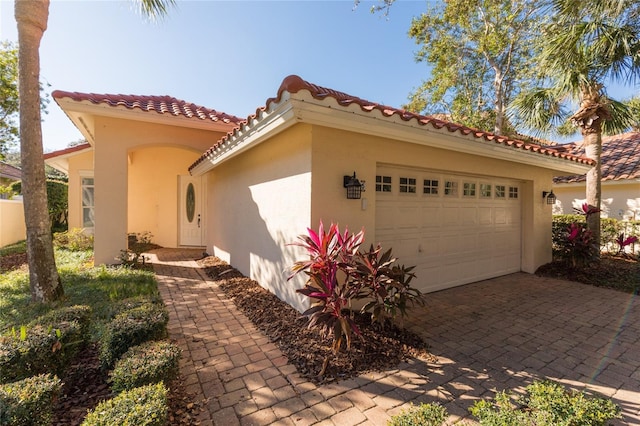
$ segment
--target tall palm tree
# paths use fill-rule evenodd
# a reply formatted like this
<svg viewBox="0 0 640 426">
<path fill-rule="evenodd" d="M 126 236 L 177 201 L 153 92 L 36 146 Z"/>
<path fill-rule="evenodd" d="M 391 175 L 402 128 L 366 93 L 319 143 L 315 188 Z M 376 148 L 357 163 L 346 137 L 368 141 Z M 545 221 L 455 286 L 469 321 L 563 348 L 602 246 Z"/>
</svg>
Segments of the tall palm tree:
<svg viewBox="0 0 640 426">
<path fill-rule="evenodd" d="M 31 297 L 33 301 L 49 301 L 59 299 L 64 292 L 56 267 L 53 249 L 50 220 L 48 214 L 43 152 L 40 108 L 41 104 L 39 78 L 40 70 L 39 47 L 43 34 L 47 27 L 49 6 L 49 0 L 15 0 L 15 18 L 17 23 L 19 47 L 19 97 L 21 164 L 23 173 L 22 186 L 27 234 L 27 248 Z M 168 5 L 173 5 L 175 0 L 136 0 L 141 12 L 150 17 L 162 16 L 166 14 Z"/>
<path fill-rule="evenodd" d="M 631 126 L 631 114 L 625 105 L 607 96 L 605 82 L 611 79 L 629 84 L 640 78 L 640 5 L 637 0 L 552 0 L 551 5 L 554 20 L 541 33 L 538 61 L 541 72 L 541 86 L 522 94 L 512 104 L 513 118 L 528 127 L 546 132 L 568 120 L 581 131 L 586 156 L 594 160 L 595 164 L 586 177 L 586 199 L 590 208 L 599 212 L 589 215 L 587 224 L 596 241 L 600 242 L 601 167 L 602 133 L 612 134 L 621 132 Z M 578 104 L 578 109 L 571 115 L 568 107 L 572 102 Z"/>
</svg>

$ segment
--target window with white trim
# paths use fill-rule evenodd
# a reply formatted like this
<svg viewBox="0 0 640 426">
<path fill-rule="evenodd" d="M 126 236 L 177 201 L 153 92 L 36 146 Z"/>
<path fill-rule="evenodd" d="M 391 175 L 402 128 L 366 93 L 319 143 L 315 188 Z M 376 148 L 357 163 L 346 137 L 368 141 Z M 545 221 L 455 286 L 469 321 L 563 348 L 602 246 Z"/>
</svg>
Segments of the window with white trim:
<svg viewBox="0 0 640 426">
<path fill-rule="evenodd" d="M 457 196 L 458 194 L 458 183 L 457 181 L 453 181 L 447 180 L 446 182 L 445 180 L 444 195 L 447 196 Z"/>
<path fill-rule="evenodd" d="M 480 185 L 480 197 L 483 198 L 491 198 L 492 194 L 492 184 L 482 183 Z"/>
<path fill-rule="evenodd" d="M 399 180 L 399 192 L 402 193 L 416 193 L 416 178 L 400 177 Z"/>
<path fill-rule="evenodd" d="M 94 228 L 95 224 L 94 207 L 94 177 L 81 177 L 82 211 L 82 224 L 83 228 Z"/>
<path fill-rule="evenodd" d="M 509 199 L 517 199 L 518 197 L 518 187 L 511 187 L 510 185 L 509 190 Z"/>
<path fill-rule="evenodd" d="M 476 193 L 476 183 L 470 182 L 464 182 L 463 185 L 463 196 L 466 197 L 475 197 Z"/>
<path fill-rule="evenodd" d="M 423 182 L 423 194 L 432 195 L 438 195 L 439 191 L 438 192 L 439 186 L 439 181 L 434 179 L 424 179 Z"/>
<path fill-rule="evenodd" d="M 506 198 L 506 187 L 503 185 L 495 185 L 495 190 L 494 195 L 495 193 L 495 198 Z"/>
<path fill-rule="evenodd" d="M 392 190 L 392 180 L 391 176 L 387 176 L 377 175 L 376 178 L 376 192 L 391 192 Z"/>
</svg>

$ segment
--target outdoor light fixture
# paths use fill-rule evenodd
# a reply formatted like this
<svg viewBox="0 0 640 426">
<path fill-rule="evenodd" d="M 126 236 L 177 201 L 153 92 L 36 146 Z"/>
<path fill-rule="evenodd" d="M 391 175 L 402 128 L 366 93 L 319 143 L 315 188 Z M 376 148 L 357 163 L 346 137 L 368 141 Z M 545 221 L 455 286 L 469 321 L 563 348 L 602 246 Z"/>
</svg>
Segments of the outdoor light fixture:
<svg viewBox="0 0 640 426">
<path fill-rule="evenodd" d="M 546 204 L 552 205 L 556 203 L 556 197 L 552 190 L 549 192 L 545 191 L 544 190 L 542 194 L 544 199 L 546 200 Z"/>
<path fill-rule="evenodd" d="M 345 175 L 343 179 L 343 185 L 346 189 L 347 193 L 347 199 L 361 199 L 361 193 L 365 191 L 364 186 L 365 182 L 357 179 L 355 171 L 354 170 L 353 176 L 349 176 Z"/>
</svg>

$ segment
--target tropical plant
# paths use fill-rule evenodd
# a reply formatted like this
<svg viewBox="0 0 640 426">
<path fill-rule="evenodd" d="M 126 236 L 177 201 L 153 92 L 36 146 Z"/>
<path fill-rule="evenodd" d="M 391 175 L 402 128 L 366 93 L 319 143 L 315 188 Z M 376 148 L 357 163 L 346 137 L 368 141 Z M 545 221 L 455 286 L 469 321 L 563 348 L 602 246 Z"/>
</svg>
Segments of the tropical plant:
<svg viewBox="0 0 640 426">
<path fill-rule="evenodd" d="M 19 98 L 21 165 L 23 176 L 23 189 L 27 241 L 31 296 L 33 301 L 49 301 L 61 298 L 64 292 L 56 266 L 51 233 L 51 222 L 48 216 L 46 188 L 43 155 L 41 119 L 40 108 L 41 102 L 39 76 L 40 72 L 39 46 L 44 32 L 47 27 L 49 8 L 49 0 L 15 0 L 14 16 L 17 23 L 19 48 L 18 52 Z M 138 0 L 137 4 L 145 15 L 153 17 L 166 15 L 167 5 L 173 5 L 175 0 Z"/>
<path fill-rule="evenodd" d="M 589 206 L 599 209 L 601 205 L 601 159 L 602 133 L 615 134 L 628 129 L 633 121 L 627 105 L 612 99 L 606 93 L 605 84 L 609 80 L 631 82 L 640 77 L 640 4 L 635 0 L 614 0 L 610 1 L 590 0 L 553 0 L 548 13 L 553 17 L 552 22 L 540 28 L 538 40 L 537 68 L 540 72 L 538 85 L 514 99 L 511 120 L 528 128 L 548 133 L 569 121 L 582 132 L 585 155 L 594 162 L 586 177 L 586 199 Z M 600 235 L 600 213 L 589 215 L 587 225 L 597 242 Z M 578 109 L 571 115 L 569 108 L 573 103 L 579 103 Z"/>
<path fill-rule="evenodd" d="M 344 233 L 340 232 L 338 225 L 332 223 L 327 231 L 321 221 L 318 232 L 308 228 L 308 235 L 300 235 L 300 242 L 293 244 L 304 248 L 309 255 L 309 260 L 295 262 L 290 278 L 301 272 L 307 273 L 308 278 L 306 285 L 296 291 L 312 300 L 311 306 L 302 314 L 309 317 L 308 327 L 318 328 L 324 336 L 333 338 L 333 351 L 337 354 L 344 342 L 348 351 L 353 334 L 361 335 L 353 317 L 352 304 L 354 300 L 363 299 L 369 300 L 361 309 L 361 313 L 370 312 L 372 320 L 384 324 L 386 319 L 393 319 L 399 315 L 406 316 L 409 303 L 422 303 L 422 296 L 420 292 L 409 285 L 414 275 L 412 271 L 413 267 L 398 266 L 389 249 L 381 255 L 381 247 L 371 247 L 366 253 L 359 252 L 359 248 L 364 239 L 364 230 L 352 235 L 346 228 Z"/>
<path fill-rule="evenodd" d="M 586 227 L 590 216 L 598 213 L 601 211 L 585 203 L 578 209 L 574 209 L 577 214 L 585 217 L 585 222 L 571 222 L 559 242 L 559 248 L 557 255 L 563 260 L 572 268 L 582 267 L 598 257 L 600 250 L 599 240 L 596 239 L 592 231 Z"/>
<path fill-rule="evenodd" d="M 618 250 L 617 254 L 622 256 L 626 256 L 627 255 L 625 251 L 625 250 L 627 246 L 631 246 L 637 242 L 639 237 L 635 236 L 627 236 L 626 238 L 624 233 L 622 233 L 617 237 L 616 242 L 618 245 Z"/>
</svg>

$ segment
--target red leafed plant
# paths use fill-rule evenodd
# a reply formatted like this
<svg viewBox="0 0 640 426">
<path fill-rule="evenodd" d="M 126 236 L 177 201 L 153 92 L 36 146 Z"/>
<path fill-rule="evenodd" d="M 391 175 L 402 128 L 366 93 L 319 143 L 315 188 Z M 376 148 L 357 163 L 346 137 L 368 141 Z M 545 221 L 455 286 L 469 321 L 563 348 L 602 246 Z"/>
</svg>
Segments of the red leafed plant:
<svg viewBox="0 0 640 426">
<path fill-rule="evenodd" d="M 380 255 L 381 250 L 379 246 L 364 253 L 358 251 L 364 239 L 364 230 L 352 235 L 346 228 L 344 233 L 340 232 L 337 224 L 332 224 L 327 231 L 321 221 L 318 232 L 308 228 L 308 234 L 299 236 L 300 242 L 293 244 L 306 249 L 310 259 L 294 263 L 290 279 L 301 271 L 309 275 L 304 287 L 296 291 L 312 299 L 311 307 L 302 314 L 309 317 L 309 327 L 318 327 L 324 336 L 333 338 L 332 352 L 337 353 L 344 342 L 348 351 L 353 334 L 361 335 L 350 310 L 353 299 L 371 299 L 362 307 L 362 312 L 371 311 L 372 320 L 383 323 L 386 318 L 395 318 L 397 314 L 406 315 L 406 309 L 409 302 L 422 303 L 422 296 L 419 291 L 410 287 L 409 283 L 414 276 L 410 268 L 394 265 L 396 259 L 392 258 L 390 250 Z"/>
<path fill-rule="evenodd" d="M 624 233 L 622 233 L 617 237 L 616 241 L 618 244 L 618 255 L 624 256 L 628 256 L 627 255 L 625 251 L 625 247 L 635 244 L 638 240 L 638 237 L 634 236 L 629 236 L 625 238 Z"/>
</svg>

